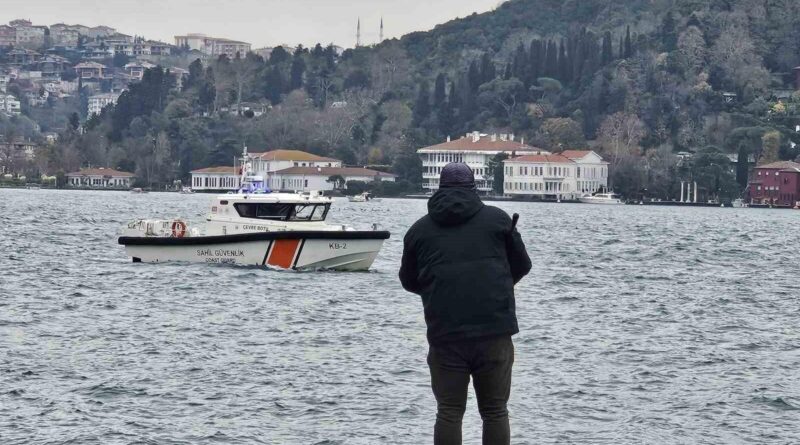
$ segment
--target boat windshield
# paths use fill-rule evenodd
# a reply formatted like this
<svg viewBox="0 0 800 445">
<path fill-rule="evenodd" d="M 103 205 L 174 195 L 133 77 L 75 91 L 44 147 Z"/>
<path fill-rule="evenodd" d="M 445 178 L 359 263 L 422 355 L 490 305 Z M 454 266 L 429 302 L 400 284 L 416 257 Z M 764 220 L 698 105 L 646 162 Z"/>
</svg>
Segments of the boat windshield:
<svg viewBox="0 0 800 445">
<path fill-rule="evenodd" d="M 263 219 L 281 221 L 324 221 L 331 204 L 302 204 L 280 203 L 237 203 L 233 205 L 240 217 L 246 218 Z"/>
</svg>

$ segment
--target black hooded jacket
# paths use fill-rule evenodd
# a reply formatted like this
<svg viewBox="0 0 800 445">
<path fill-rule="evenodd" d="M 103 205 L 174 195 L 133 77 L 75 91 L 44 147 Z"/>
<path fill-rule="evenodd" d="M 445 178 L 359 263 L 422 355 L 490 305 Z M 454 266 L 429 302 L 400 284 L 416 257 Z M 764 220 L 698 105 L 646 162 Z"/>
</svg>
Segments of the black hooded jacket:
<svg viewBox="0 0 800 445">
<path fill-rule="evenodd" d="M 404 239 L 404 251 L 399 276 L 404 289 L 422 296 L 428 335 L 430 344 L 501 335 L 511 335 L 518 332 L 515 310 L 514 285 L 531 270 L 531 262 L 519 233 L 512 229 L 512 220 L 505 212 L 495 207 L 484 205 L 474 191 L 462 187 L 439 190 L 428 202 L 428 214 L 411 226 Z"/>
</svg>

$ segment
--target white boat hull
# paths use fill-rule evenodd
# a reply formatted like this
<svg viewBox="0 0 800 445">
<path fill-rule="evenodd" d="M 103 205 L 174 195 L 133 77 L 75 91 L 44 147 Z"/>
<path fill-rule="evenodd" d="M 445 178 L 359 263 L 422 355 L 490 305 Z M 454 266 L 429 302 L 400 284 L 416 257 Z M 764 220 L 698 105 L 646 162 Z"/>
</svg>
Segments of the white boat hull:
<svg viewBox="0 0 800 445">
<path fill-rule="evenodd" d="M 618 199 L 600 199 L 592 197 L 583 197 L 578 199 L 582 203 L 590 204 L 613 205 L 624 205 L 624 202 Z"/>
<path fill-rule="evenodd" d="M 127 254 L 136 262 L 158 263 L 174 261 L 196 263 L 231 264 L 265 266 L 284 269 L 357 271 L 369 269 L 390 233 L 379 231 L 340 231 L 336 232 L 273 232 L 215 236 L 205 236 L 178 238 L 150 237 L 120 237 L 119 243 L 125 245 Z"/>
</svg>

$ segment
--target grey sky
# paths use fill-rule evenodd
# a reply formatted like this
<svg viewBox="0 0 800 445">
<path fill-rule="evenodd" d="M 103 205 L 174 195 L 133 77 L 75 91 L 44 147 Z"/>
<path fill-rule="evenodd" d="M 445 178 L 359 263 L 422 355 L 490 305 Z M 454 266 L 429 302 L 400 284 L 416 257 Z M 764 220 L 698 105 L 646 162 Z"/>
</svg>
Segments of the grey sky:
<svg viewBox="0 0 800 445">
<path fill-rule="evenodd" d="M 354 46 L 357 17 L 361 17 L 362 44 L 377 42 L 380 18 L 384 17 L 384 38 L 398 37 L 409 32 L 428 29 L 454 18 L 492 10 L 501 0 L 353 0 L 343 1 L 321 0 L 215 0 L 0 0 L 0 24 L 18 18 L 26 18 L 40 25 L 50 25 L 60 22 L 90 26 L 107 25 L 127 34 L 135 34 L 172 43 L 174 35 L 195 32 L 251 42 L 255 48 L 285 43 L 292 44 L 334 43 L 346 47 Z"/>
</svg>

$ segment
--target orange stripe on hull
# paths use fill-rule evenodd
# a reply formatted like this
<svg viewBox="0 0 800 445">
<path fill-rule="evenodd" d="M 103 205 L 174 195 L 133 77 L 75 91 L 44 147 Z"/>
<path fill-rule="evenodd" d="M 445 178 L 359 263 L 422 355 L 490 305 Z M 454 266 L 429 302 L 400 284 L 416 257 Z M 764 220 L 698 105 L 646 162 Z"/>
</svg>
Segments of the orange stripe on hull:
<svg viewBox="0 0 800 445">
<path fill-rule="evenodd" d="M 269 265 L 288 269 L 291 268 L 294 257 L 300 244 L 300 239 L 284 239 L 282 240 L 276 240 L 273 247 L 267 262 Z"/>
</svg>

